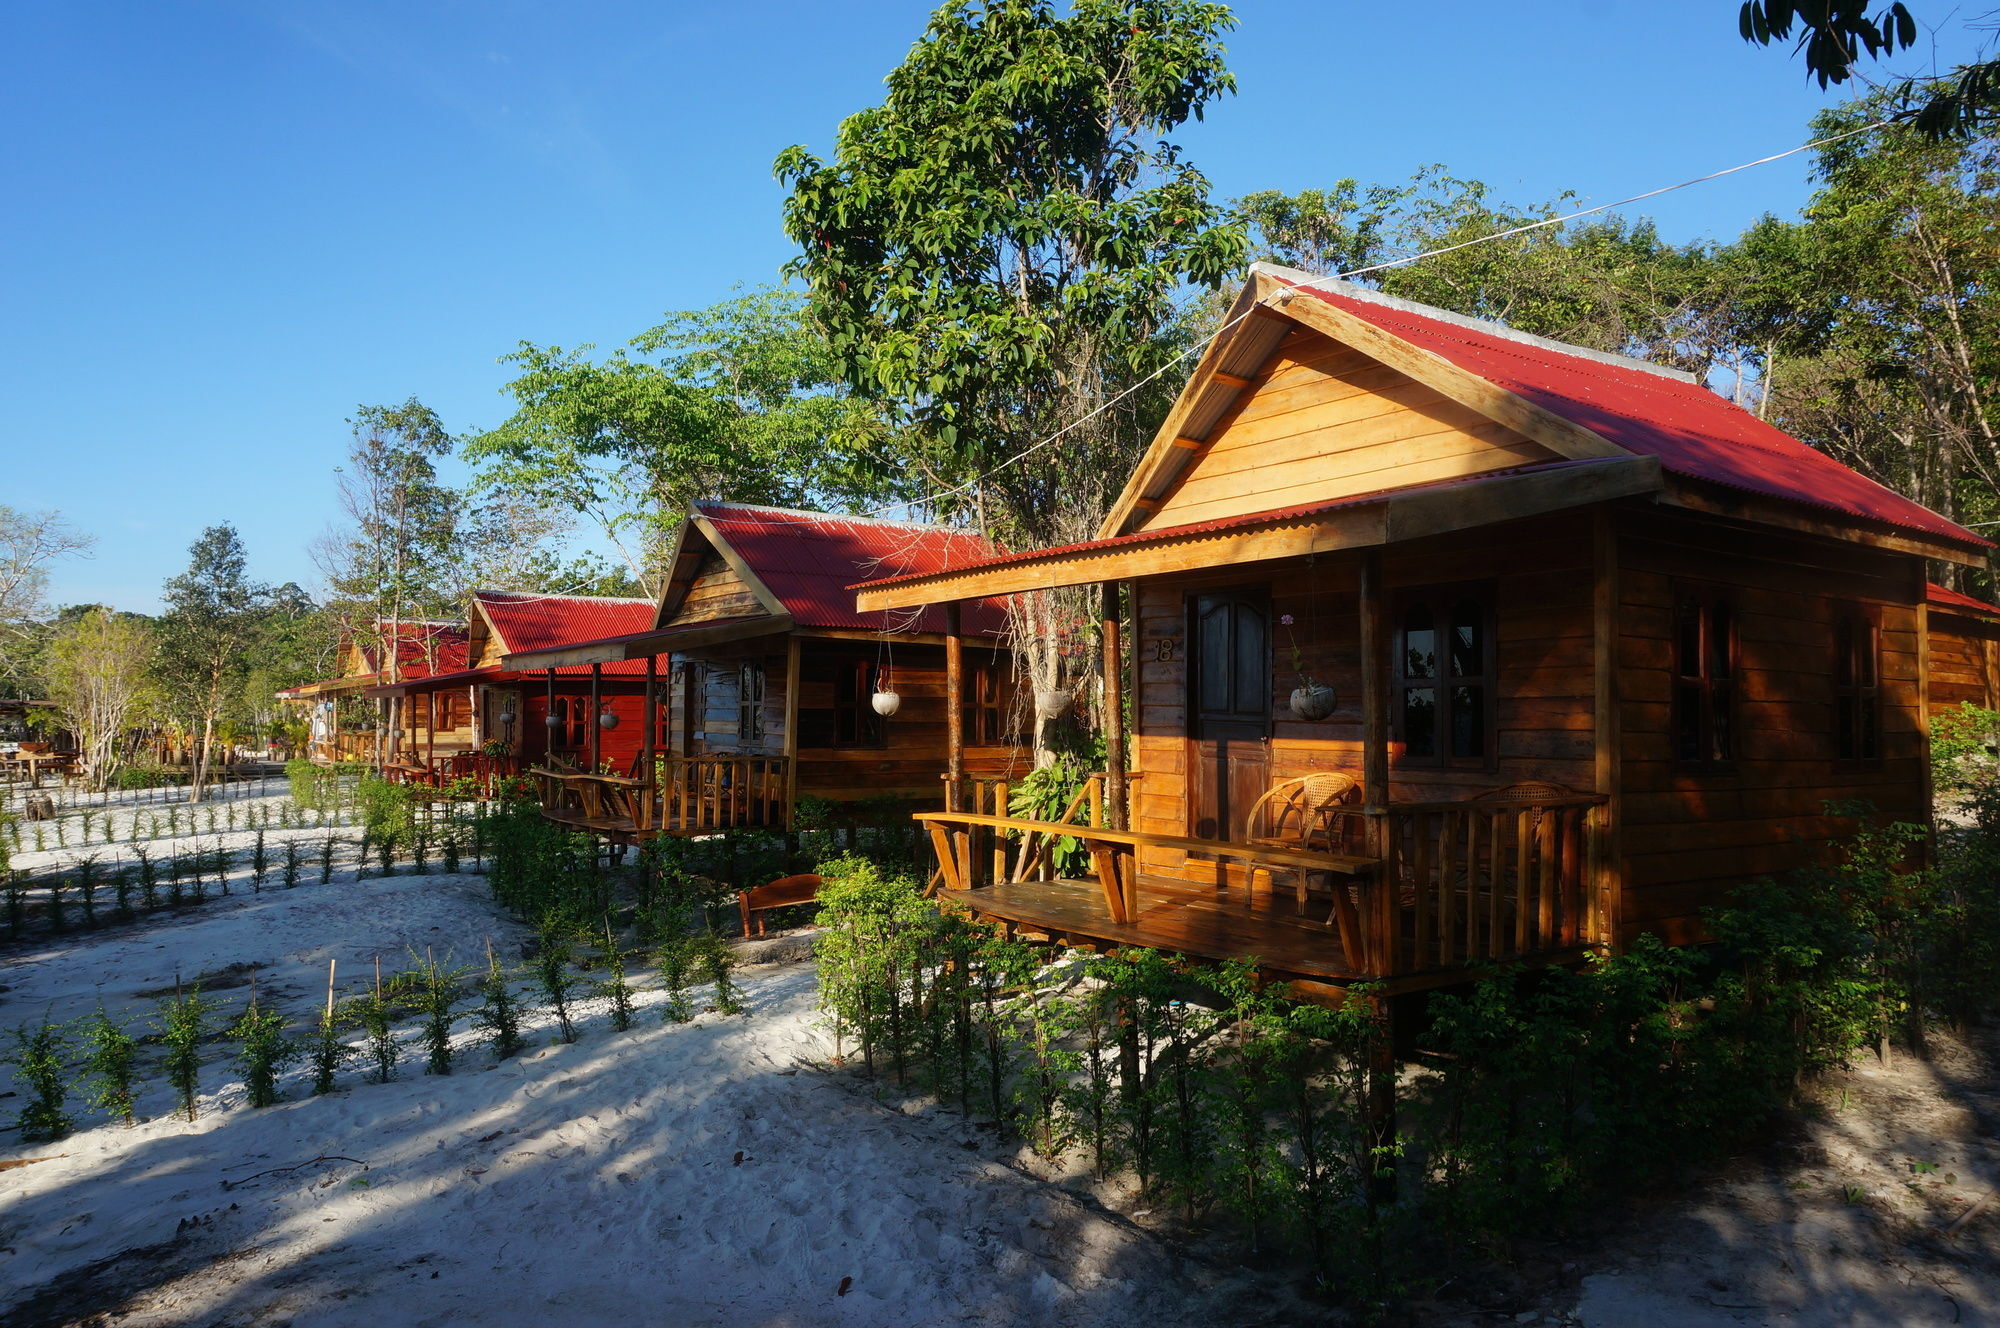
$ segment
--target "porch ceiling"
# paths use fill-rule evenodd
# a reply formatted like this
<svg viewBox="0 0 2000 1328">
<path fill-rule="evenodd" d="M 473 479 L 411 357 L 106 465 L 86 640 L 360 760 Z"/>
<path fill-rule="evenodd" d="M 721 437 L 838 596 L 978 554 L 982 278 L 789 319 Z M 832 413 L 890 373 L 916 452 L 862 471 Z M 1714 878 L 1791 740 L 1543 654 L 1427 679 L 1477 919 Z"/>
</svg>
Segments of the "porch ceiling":
<svg viewBox="0 0 2000 1328">
<path fill-rule="evenodd" d="M 1661 468 L 1656 457 L 1619 457 L 1562 461 L 1352 497 L 1330 503 L 1111 537 L 1073 546 L 998 557 L 942 573 L 869 582 L 856 587 L 858 607 L 863 611 L 903 608 L 977 596 L 1001 595 L 1383 545 L 1454 532 L 1662 490 Z"/>
</svg>

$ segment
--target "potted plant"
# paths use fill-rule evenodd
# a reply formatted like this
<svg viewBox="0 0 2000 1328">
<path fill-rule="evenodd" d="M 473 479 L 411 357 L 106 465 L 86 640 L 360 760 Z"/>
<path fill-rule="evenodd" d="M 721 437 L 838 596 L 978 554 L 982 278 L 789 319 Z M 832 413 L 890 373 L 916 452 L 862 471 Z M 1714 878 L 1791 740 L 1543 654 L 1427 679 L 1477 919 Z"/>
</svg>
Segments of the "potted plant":
<svg viewBox="0 0 2000 1328">
<path fill-rule="evenodd" d="M 1337 696 L 1334 689 L 1313 679 L 1304 669 L 1304 653 L 1292 630 L 1296 622 L 1292 615 L 1286 614 L 1279 619 L 1290 640 L 1290 656 L 1299 684 L 1291 693 L 1288 706 L 1297 718 L 1308 721 L 1322 721 L 1331 716 L 1337 707 Z"/>
</svg>

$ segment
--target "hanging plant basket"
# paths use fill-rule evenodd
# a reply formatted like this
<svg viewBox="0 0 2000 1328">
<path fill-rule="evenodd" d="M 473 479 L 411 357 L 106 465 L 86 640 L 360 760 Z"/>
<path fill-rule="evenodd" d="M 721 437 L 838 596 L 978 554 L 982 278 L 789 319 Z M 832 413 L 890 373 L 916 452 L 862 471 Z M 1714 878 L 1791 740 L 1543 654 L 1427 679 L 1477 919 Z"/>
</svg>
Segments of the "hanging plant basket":
<svg viewBox="0 0 2000 1328">
<path fill-rule="evenodd" d="M 600 728 L 607 731 L 615 729 L 619 726 L 620 717 L 616 712 L 607 710 L 600 713 L 597 722 Z"/>
<path fill-rule="evenodd" d="M 562 718 L 553 712 L 544 717 L 543 723 L 548 727 L 552 729 L 559 727 L 564 722 Z"/>
<path fill-rule="evenodd" d="M 871 695 L 871 706 L 878 715 L 886 717 L 895 715 L 900 708 L 901 698 L 899 693 L 891 690 L 878 690 Z"/>
<path fill-rule="evenodd" d="M 1038 689 L 1035 693 L 1035 705 L 1037 714 L 1047 718 L 1056 718 L 1068 710 L 1071 700 L 1071 695 L 1066 689 Z"/>
<path fill-rule="evenodd" d="M 1331 687 L 1316 683 L 1307 683 L 1291 691 L 1289 703 L 1291 711 L 1297 718 L 1308 721 L 1321 721 L 1333 714 L 1337 707 L 1337 695 Z"/>
</svg>

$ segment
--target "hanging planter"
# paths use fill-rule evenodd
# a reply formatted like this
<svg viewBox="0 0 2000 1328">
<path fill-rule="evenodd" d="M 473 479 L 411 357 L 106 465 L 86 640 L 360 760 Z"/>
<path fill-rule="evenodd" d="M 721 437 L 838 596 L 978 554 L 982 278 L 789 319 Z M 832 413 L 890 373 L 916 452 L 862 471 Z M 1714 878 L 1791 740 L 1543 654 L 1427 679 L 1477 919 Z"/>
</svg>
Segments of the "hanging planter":
<svg viewBox="0 0 2000 1328">
<path fill-rule="evenodd" d="M 614 711 L 607 710 L 600 712 L 597 722 L 600 729 L 608 731 L 618 728 L 620 721 L 620 716 Z"/>
<path fill-rule="evenodd" d="M 901 698 L 899 693 L 887 689 L 874 692 L 871 697 L 871 706 L 878 715 L 886 717 L 895 715 L 900 708 Z"/>
<path fill-rule="evenodd" d="M 1333 688 L 1319 683 L 1305 681 L 1291 692 L 1289 703 L 1292 713 L 1299 719 L 1309 721 L 1321 721 L 1333 714 L 1337 707 L 1337 695 Z"/>
<path fill-rule="evenodd" d="M 1037 714 L 1046 718 L 1057 718 L 1068 710 L 1071 700 L 1071 695 L 1066 689 L 1037 689 L 1035 693 L 1035 705 Z"/>
<path fill-rule="evenodd" d="M 546 726 L 552 729 L 556 728 L 562 725 L 564 721 L 562 717 L 554 713 L 550 713 L 544 717 L 543 721 Z"/>
</svg>

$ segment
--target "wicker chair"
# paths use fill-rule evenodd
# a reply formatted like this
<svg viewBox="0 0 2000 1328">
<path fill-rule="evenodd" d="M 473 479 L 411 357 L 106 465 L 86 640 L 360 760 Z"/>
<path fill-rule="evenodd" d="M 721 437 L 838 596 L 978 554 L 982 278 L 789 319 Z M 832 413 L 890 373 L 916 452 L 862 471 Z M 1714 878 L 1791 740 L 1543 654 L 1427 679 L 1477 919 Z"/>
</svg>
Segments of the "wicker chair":
<svg viewBox="0 0 2000 1328">
<path fill-rule="evenodd" d="M 1325 772 L 1278 781 L 1255 802 L 1244 822 L 1243 843 L 1284 848 L 1348 849 L 1345 818 L 1340 809 L 1358 802 L 1362 785 L 1356 778 L 1342 773 Z M 1297 871 L 1296 898 L 1302 909 L 1308 894 L 1308 871 Z M 1252 866 L 1246 883 L 1253 893 L 1259 873 L 1272 874 L 1273 868 Z"/>
</svg>

